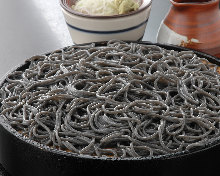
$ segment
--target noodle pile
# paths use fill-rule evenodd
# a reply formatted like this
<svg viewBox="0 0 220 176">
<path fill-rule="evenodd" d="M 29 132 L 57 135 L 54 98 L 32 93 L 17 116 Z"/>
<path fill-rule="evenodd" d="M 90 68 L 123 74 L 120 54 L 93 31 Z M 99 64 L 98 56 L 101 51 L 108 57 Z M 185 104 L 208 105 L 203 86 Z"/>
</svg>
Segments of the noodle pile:
<svg viewBox="0 0 220 176">
<path fill-rule="evenodd" d="M 30 65 L 23 71 L 16 70 L 8 75 L 0 90 L 0 108 L 1 116 L 5 118 L 12 127 L 27 137 L 35 141 L 48 146 L 82 155 L 100 156 L 124 158 L 131 157 L 150 157 L 185 151 L 190 151 L 204 146 L 220 136 L 220 77 L 217 71 L 217 66 L 213 64 L 204 64 L 206 60 L 189 51 L 181 51 L 167 50 L 158 46 L 139 44 L 113 40 L 106 45 L 98 47 L 93 44 L 86 46 L 72 46 L 55 51 L 48 55 L 35 56 L 26 61 Z"/>
</svg>

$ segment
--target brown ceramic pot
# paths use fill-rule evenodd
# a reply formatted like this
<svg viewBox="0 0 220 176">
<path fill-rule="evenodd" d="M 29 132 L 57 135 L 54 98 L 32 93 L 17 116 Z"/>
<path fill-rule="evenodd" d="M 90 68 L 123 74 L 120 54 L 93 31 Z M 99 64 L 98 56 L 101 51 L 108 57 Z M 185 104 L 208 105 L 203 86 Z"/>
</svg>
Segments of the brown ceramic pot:
<svg viewBox="0 0 220 176">
<path fill-rule="evenodd" d="M 213 55 L 220 58 L 220 19 L 219 0 L 169 0 L 172 4 L 170 10 L 165 18 L 162 22 L 158 32 L 157 38 L 157 42 L 162 43 L 167 43 L 177 45 L 194 49 Z"/>
</svg>

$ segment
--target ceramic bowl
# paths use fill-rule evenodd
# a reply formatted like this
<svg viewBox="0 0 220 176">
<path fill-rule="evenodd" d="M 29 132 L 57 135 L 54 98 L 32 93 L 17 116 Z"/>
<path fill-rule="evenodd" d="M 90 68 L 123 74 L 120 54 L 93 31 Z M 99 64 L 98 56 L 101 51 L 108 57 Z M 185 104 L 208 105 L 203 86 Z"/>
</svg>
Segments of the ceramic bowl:
<svg viewBox="0 0 220 176">
<path fill-rule="evenodd" d="M 196 0 L 192 1 L 186 0 L 170 0 L 171 4 L 169 11 L 163 21 L 162 21 L 158 31 L 157 38 L 157 43 L 167 43 L 194 49 L 207 53 L 216 57 L 220 58 L 220 18 L 219 5 L 220 0 Z"/>
<path fill-rule="evenodd" d="M 138 10 L 125 14 L 121 15 L 105 16 L 93 16 L 80 13 L 74 11 L 71 7 L 77 0 L 60 0 L 60 3 L 65 20 L 73 42 L 76 44 L 86 43 L 90 42 L 103 41 L 114 39 L 125 40 L 137 41 L 142 39 L 145 31 L 146 26 L 150 13 L 152 0 L 140 0 L 141 5 Z"/>
</svg>

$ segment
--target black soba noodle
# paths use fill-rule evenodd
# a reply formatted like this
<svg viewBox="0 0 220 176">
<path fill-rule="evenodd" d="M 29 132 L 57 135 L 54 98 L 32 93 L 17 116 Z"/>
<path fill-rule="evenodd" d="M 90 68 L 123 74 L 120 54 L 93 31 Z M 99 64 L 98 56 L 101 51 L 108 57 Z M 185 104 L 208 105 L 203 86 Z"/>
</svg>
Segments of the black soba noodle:
<svg viewBox="0 0 220 176">
<path fill-rule="evenodd" d="M 97 47 L 93 45 L 85 46 L 73 46 L 58 50 L 48 55 L 35 56 L 29 59 L 30 65 L 23 71 L 15 71 L 8 75 L 1 88 L 0 94 L 1 102 L 0 108 L 1 114 L 11 126 L 25 136 L 44 145 L 78 154 L 86 155 L 124 158 L 131 157 L 150 157 L 185 151 L 190 151 L 204 146 L 214 139 L 219 138 L 220 134 L 220 77 L 217 71 L 217 65 L 205 64 L 206 60 L 189 51 L 180 51 L 168 50 L 152 45 L 144 45 L 113 40 L 108 42 L 107 46 Z"/>
</svg>

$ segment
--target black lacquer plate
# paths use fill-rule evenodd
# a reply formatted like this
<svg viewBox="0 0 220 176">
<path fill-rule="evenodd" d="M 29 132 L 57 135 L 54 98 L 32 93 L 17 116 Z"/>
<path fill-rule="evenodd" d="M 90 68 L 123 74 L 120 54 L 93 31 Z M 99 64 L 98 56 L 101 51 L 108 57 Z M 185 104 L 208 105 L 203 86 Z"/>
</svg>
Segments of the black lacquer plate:
<svg viewBox="0 0 220 176">
<path fill-rule="evenodd" d="M 24 137 L 16 131 L 0 116 L 0 162 L 9 173 L 13 176 L 82 176 L 95 174 L 103 176 L 107 174 L 112 176 L 117 175 L 134 175 L 130 173 L 137 175 L 154 176 L 190 176 L 194 174 L 197 175 L 215 175 L 219 171 L 220 155 L 220 141 L 218 140 L 209 144 L 203 148 L 189 153 L 183 152 L 165 156 L 152 158 L 144 158 L 146 157 L 138 158 L 118 159 L 99 157 L 85 156 L 81 156 L 71 153 L 50 148 L 46 146 L 37 143 Z M 183 51 L 187 51 L 188 49 L 171 45 L 166 45 L 147 42 L 137 42 L 143 44 L 157 45 L 170 50 Z M 196 51 L 193 51 L 200 57 L 205 58 L 211 62 L 220 65 L 220 60 L 207 54 Z M 14 70 L 24 70 L 30 63 L 26 62 Z M 97 42 L 95 46 L 105 46 L 107 42 Z M 3 78 L 2 83 L 5 82 Z"/>
</svg>

